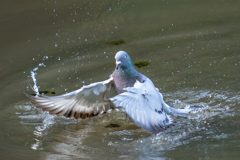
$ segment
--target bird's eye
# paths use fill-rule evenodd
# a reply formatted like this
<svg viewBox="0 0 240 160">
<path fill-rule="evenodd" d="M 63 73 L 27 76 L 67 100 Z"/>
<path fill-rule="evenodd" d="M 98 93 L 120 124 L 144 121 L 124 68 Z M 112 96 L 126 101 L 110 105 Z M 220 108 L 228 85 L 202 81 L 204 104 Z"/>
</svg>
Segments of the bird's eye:
<svg viewBox="0 0 240 160">
<path fill-rule="evenodd" d="M 127 56 L 124 56 L 123 60 L 125 60 Z"/>
</svg>

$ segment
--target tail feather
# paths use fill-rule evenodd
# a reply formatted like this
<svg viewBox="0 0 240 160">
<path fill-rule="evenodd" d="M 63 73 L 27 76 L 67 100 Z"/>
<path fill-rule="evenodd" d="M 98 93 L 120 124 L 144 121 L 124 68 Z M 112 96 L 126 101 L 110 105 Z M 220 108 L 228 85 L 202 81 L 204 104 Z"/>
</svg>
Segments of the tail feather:
<svg viewBox="0 0 240 160">
<path fill-rule="evenodd" d="M 199 106 L 195 105 L 193 106 L 191 106 L 186 108 L 182 108 L 176 109 L 171 107 L 168 109 L 170 109 L 172 114 L 178 114 L 182 115 L 190 113 L 195 113 L 206 109 L 207 108 L 203 106 Z"/>
</svg>

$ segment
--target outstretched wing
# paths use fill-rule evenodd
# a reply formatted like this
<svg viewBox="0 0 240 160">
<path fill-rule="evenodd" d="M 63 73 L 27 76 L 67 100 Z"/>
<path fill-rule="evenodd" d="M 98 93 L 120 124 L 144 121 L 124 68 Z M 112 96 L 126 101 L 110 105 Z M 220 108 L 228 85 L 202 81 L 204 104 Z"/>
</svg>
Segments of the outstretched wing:
<svg viewBox="0 0 240 160">
<path fill-rule="evenodd" d="M 83 87 L 75 91 L 73 91 L 69 93 L 57 96 L 51 96 L 51 97 L 43 95 L 37 97 L 26 94 L 33 101 L 31 101 L 37 108 L 41 108 L 44 111 L 49 111 L 50 114 L 55 114 L 58 116 L 73 117 L 77 119 L 82 118 L 82 119 L 94 116 L 105 112 L 110 109 L 114 108 L 114 105 L 107 99 L 113 79 L 112 77 L 109 79 L 104 81 L 93 83 L 89 85 Z"/>
<path fill-rule="evenodd" d="M 109 99 L 115 104 L 116 107 L 121 107 L 124 109 L 128 116 L 130 116 L 137 126 L 141 127 L 146 130 L 147 130 L 152 133 L 157 133 L 164 130 L 172 125 L 173 125 L 174 122 L 169 115 L 168 116 L 163 108 L 163 101 L 159 93 L 154 86 L 150 79 L 146 78 L 145 82 L 141 83 L 138 80 L 134 85 L 134 87 L 130 87 L 123 89 L 127 91 L 125 92 Z"/>
</svg>

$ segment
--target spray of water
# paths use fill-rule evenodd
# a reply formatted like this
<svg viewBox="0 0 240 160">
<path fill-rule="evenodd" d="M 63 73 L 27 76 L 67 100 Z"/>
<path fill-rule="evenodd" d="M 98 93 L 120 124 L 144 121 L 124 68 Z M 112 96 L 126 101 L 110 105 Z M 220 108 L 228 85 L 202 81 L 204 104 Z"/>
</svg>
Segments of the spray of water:
<svg viewBox="0 0 240 160">
<path fill-rule="evenodd" d="M 38 69 L 38 67 L 37 67 L 32 70 L 34 71 L 31 71 L 31 76 L 33 80 L 34 84 L 32 88 L 36 94 L 37 97 L 39 95 L 39 91 L 38 90 L 36 77 L 37 73 L 36 72 Z"/>
</svg>

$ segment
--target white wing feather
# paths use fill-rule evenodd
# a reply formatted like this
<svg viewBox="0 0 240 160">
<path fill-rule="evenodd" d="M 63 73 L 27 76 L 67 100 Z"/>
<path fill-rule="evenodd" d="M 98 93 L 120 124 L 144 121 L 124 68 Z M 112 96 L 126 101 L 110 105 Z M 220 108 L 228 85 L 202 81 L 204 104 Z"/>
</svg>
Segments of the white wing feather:
<svg viewBox="0 0 240 160">
<path fill-rule="evenodd" d="M 38 97 L 33 96 L 26 94 L 28 97 L 32 99 L 32 103 L 37 107 L 40 108 L 45 111 L 49 111 L 50 114 L 55 114 L 58 116 L 73 117 L 77 119 L 80 118 L 84 119 L 85 118 L 94 116 L 107 111 L 107 110 L 115 108 L 114 107 L 114 106 L 107 98 L 113 79 L 112 77 L 109 79 L 104 81 L 93 83 L 89 85 L 83 87 L 75 91 L 73 91 L 69 93 L 58 96 L 51 96 L 51 97 L 43 95 Z"/>
<path fill-rule="evenodd" d="M 164 130 L 172 125 L 173 125 L 174 122 L 169 115 L 166 114 L 166 112 L 163 107 L 165 107 L 164 104 L 165 103 L 162 98 L 158 91 L 154 86 L 150 79 L 146 78 L 145 82 L 141 83 L 137 80 L 133 87 L 131 87 L 125 88 L 126 92 L 124 92 L 110 99 L 115 105 L 117 107 L 121 107 L 124 109 L 128 116 L 130 116 L 135 123 L 140 127 L 147 130 L 152 133 L 157 133 L 160 131 Z"/>
</svg>

